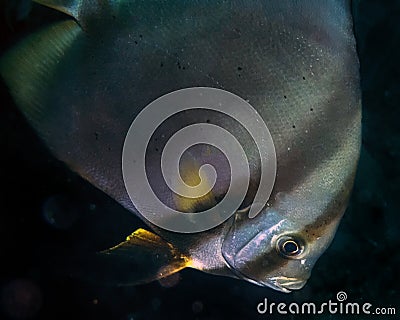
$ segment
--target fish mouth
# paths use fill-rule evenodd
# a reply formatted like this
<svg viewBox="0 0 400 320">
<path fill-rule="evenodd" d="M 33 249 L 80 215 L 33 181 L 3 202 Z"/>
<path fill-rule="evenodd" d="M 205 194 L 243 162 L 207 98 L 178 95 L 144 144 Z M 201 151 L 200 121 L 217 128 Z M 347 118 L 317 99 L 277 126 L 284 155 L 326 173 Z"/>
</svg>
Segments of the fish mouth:
<svg viewBox="0 0 400 320">
<path fill-rule="evenodd" d="M 303 288 L 307 281 L 307 279 L 292 278 L 283 276 L 279 276 L 281 277 L 274 277 L 260 283 L 260 285 L 262 285 L 270 287 L 274 289 L 282 292 L 289 293 L 293 290 L 298 290 L 302 288 Z"/>
<path fill-rule="evenodd" d="M 304 287 L 308 279 L 304 279 L 289 277 L 281 276 L 269 278 L 268 280 L 262 281 L 253 279 L 237 271 L 235 273 L 238 278 L 242 279 L 259 286 L 268 287 L 281 292 L 288 293 L 292 292 L 294 290 L 298 290 Z"/>
</svg>

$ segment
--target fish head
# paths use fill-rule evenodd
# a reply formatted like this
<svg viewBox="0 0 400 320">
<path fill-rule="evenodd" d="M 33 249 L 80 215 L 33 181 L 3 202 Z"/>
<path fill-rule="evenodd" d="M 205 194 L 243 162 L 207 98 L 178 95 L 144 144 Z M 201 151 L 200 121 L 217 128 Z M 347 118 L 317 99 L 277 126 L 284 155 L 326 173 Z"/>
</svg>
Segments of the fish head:
<svg viewBox="0 0 400 320">
<path fill-rule="evenodd" d="M 341 217 L 345 209 L 345 201 L 346 195 L 342 194 L 339 198 L 332 199 L 320 195 L 307 194 L 297 191 L 290 193 L 278 192 L 268 206 L 254 219 L 248 218 L 244 212 L 237 213 L 229 230 L 225 236 L 222 248 L 222 254 L 228 266 L 238 278 L 262 286 L 270 287 L 276 290 L 287 293 L 304 287 L 318 258 L 323 254 L 333 239 Z"/>
<path fill-rule="evenodd" d="M 275 183 L 267 204 L 245 203 L 250 207 L 264 207 L 253 219 L 245 211 L 237 212 L 227 224 L 223 238 L 221 253 L 226 264 L 235 276 L 255 284 L 284 292 L 300 289 L 306 284 L 317 261 L 331 243 L 347 204 L 354 180 L 361 142 L 361 105 L 359 85 L 358 63 L 348 2 L 341 7 L 338 2 L 328 2 L 338 10 L 321 10 L 319 15 L 291 16 L 291 34 L 298 34 L 282 46 L 288 53 L 301 52 L 293 44 L 299 39 L 305 40 L 305 48 L 315 50 L 305 54 L 307 60 L 287 55 L 292 63 L 274 63 L 280 67 L 285 64 L 289 73 L 285 79 L 283 92 L 276 85 L 265 89 L 266 97 L 262 102 L 250 98 L 270 129 L 276 153 L 277 165 Z M 293 75 L 304 67 L 311 68 L 305 77 Z M 307 4 L 301 10 L 305 12 L 318 8 Z M 304 80 L 313 78 L 313 83 L 301 88 Z M 270 84 L 280 83 L 278 78 L 270 78 Z M 274 74 L 279 78 L 283 70 L 277 70 Z M 284 50 L 278 57 L 285 57 Z M 327 19 L 312 19 L 319 16 Z M 260 169 L 260 177 L 265 173 Z M 274 40 L 281 42 L 283 37 Z M 268 109 L 265 105 L 275 106 Z M 288 3 L 278 2 L 284 6 Z M 318 64 L 321 69 L 315 69 Z"/>
</svg>

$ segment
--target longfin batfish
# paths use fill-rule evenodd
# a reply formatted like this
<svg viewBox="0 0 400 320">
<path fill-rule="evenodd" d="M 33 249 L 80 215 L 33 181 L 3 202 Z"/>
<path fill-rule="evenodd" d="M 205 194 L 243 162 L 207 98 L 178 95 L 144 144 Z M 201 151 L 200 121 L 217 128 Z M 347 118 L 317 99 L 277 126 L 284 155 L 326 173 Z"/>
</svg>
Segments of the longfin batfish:
<svg viewBox="0 0 400 320">
<path fill-rule="evenodd" d="M 267 205 L 254 219 L 249 219 L 245 212 L 249 207 L 260 175 L 258 154 L 251 151 L 252 144 L 242 127 L 235 126 L 234 120 L 217 114 L 211 115 L 197 112 L 178 115 L 180 120 L 166 123 L 150 141 L 147 163 L 153 176 L 153 187 L 160 190 L 160 196 L 168 205 L 191 211 L 211 204 L 223 197 L 224 183 L 230 183 L 223 157 L 212 148 L 206 156 L 200 146 L 187 156 L 189 176 L 197 165 L 209 159 L 222 170 L 220 182 L 201 203 L 171 197 L 159 178 L 160 143 L 176 129 L 196 121 L 204 123 L 209 121 L 229 129 L 249 153 L 251 176 L 248 193 L 240 210 L 218 227 L 196 234 L 182 234 L 166 231 L 148 223 L 155 233 L 139 230 L 120 245 L 98 254 L 99 260 L 116 265 L 136 265 L 132 272 L 121 273 L 118 283 L 136 284 L 162 277 L 186 267 L 192 267 L 206 272 L 239 278 L 285 292 L 303 287 L 315 263 L 331 242 L 347 204 L 353 182 L 359 154 L 361 131 L 361 110 L 358 65 L 349 0 L 322 1 L 260 0 L 238 1 L 91 1 L 41 0 L 36 2 L 65 13 L 65 19 L 32 34 L 6 53 L 0 60 L 0 72 L 19 108 L 55 156 L 94 185 L 139 216 L 125 189 L 121 169 L 121 155 L 126 132 L 138 113 L 151 102 L 164 94 L 186 87 L 213 87 L 230 91 L 249 101 L 266 123 L 274 141 L 277 157 L 277 173 L 274 188 Z"/>
</svg>

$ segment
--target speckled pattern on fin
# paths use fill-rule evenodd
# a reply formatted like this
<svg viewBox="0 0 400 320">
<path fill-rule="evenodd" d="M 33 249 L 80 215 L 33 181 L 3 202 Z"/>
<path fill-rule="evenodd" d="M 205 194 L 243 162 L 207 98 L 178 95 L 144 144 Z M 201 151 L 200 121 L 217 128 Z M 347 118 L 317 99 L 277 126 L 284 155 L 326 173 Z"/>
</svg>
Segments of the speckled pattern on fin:
<svg viewBox="0 0 400 320">
<path fill-rule="evenodd" d="M 121 243 L 116 246 L 96 254 L 100 262 L 108 260 L 117 269 L 113 269 L 117 274 L 118 280 L 116 281 L 118 285 L 134 285 L 144 283 L 163 278 L 181 270 L 186 267 L 190 267 L 191 260 L 177 251 L 171 244 L 167 242 L 157 235 L 144 229 L 140 228 L 127 237 L 126 241 Z M 119 272 L 121 267 L 125 270 L 126 278 L 124 278 L 124 272 Z"/>
<path fill-rule="evenodd" d="M 48 110 L 44 110 L 46 105 L 45 100 L 57 66 L 61 61 L 66 51 L 82 31 L 75 21 L 69 20 L 56 23 L 42 30 L 31 35 L 4 55 L 0 61 L 0 73 L 14 98 L 16 103 L 33 126 L 37 129 Z"/>
</svg>

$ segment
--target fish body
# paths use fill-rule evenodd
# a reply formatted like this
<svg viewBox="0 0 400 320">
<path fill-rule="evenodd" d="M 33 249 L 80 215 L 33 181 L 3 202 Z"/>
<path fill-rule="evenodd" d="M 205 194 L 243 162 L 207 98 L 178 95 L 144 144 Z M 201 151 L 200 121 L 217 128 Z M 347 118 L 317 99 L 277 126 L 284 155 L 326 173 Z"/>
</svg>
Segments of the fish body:
<svg viewBox="0 0 400 320">
<path fill-rule="evenodd" d="M 185 112 L 163 125 L 152 138 L 146 160 L 156 189 L 160 178 L 158 168 L 163 145 L 175 130 L 196 122 L 210 122 L 227 129 L 238 138 L 248 153 L 251 175 L 249 190 L 240 209 L 232 217 L 213 229 L 194 234 L 181 234 L 165 230 L 145 221 L 157 235 L 141 230 L 136 231 L 123 243 L 101 254 L 101 259 L 128 260 L 141 255 L 143 261 L 151 260 L 154 266 L 146 274 L 131 272 L 129 282 L 137 283 L 165 276 L 186 267 L 192 267 L 206 272 L 234 277 L 286 292 L 303 287 L 316 261 L 332 241 L 346 206 L 352 186 L 359 154 L 361 131 L 361 111 L 358 66 L 349 1 L 218 1 L 51 1 L 41 0 L 37 2 L 65 13 L 66 19 L 33 34 L 3 56 L 0 62 L 0 72 L 22 112 L 52 152 L 73 170 L 140 217 L 125 188 L 122 174 L 121 157 L 126 134 L 132 122 L 147 105 L 161 96 L 180 89 L 194 87 L 211 87 L 229 91 L 248 101 L 263 119 L 270 131 L 276 149 L 277 167 L 275 184 L 268 202 L 263 211 L 251 220 L 247 215 L 260 175 L 259 160 L 248 135 L 234 120 L 217 113 Z M 205 153 L 222 171 L 219 183 L 213 191 L 213 197 L 197 200 L 177 199 L 160 189 L 161 198 L 174 208 L 195 212 L 223 197 L 224 185 L 230 179 L 224 160 L 215 148 L 200 147 L 189 152 L 184 161 L 189 167 L 196 162 L 205 162 Z M 193 169 L 189 169 L 188 179 L 198 172 Z M 154 261 L 154 251 L 164 258 Z"/>
</svg>

